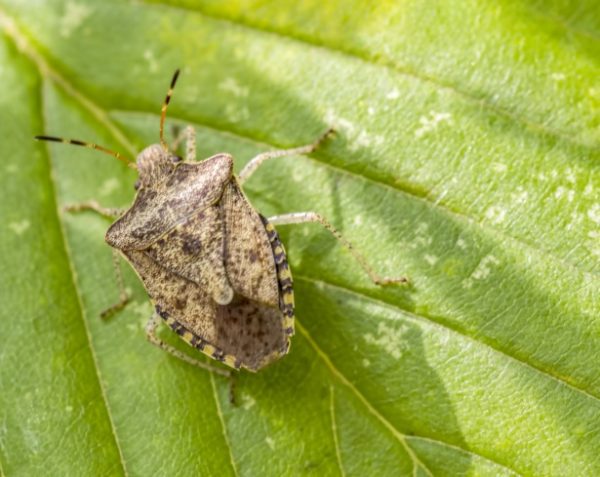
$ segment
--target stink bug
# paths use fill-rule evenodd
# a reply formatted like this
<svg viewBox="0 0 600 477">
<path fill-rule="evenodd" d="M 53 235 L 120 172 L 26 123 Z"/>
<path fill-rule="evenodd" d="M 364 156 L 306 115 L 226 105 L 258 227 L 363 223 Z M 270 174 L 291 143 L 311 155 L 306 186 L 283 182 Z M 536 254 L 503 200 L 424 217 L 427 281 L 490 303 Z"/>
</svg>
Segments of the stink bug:
<svg viewBox="0 0 600 477">
<path fill-rule="evenodd" d="M 237 177 L 233 172 L 233 158 L 225 152 L 196 163 L 195 133 L 191 126 L 185 129 L 169 148 L 164 138 L 166 111 L 180 71 L 176 71 L 162 107 L 160 123 L 160 143 L 145 148 L 131 165 L 139 173 L 133 205 L 127 210 L 106 209 L 93 202 L 67 207 L 72 211 L 91 210 L 116 220 L 107 231 L 105 241 L 129 262 L 142 280 L 156 310 L 146 326 L 147 338 L 157 346 L 192 364 L 225 375 L 230 373 L 197 360 L 165 343 L 157 337 L 156 330 L 161 318 L 188 344 L 232 368 L 256 371 L 288 353 L 290 337 L 294 334 L 294 305 L 293 282 L 285 251 L 273 225 L 319 222 L 342 243 L 376 284 L 405 283 L 406 278 L 384 278 L 375 273 L 364 257 L 324 219 L 314 212 L 292 213 L 265 218 L 254 209 L 243 192 L 242 185 L 261 164 L 268 159 L 312 152 L 331 133 L 331 129 L 310 145 L 284 150 L 265 152 L 250 160 Z M 40 140 L 60 142 L 97 149 L 123 160 L 122 155 L 92 143 L 49 136 L 35 136 Z M 124 307 L 129 300 L 116 261 L 121 300 L 104 312 L 103 317 Z M 174 153 L 182 138 L 187 140 L 185 161 Z"/>
</svg>

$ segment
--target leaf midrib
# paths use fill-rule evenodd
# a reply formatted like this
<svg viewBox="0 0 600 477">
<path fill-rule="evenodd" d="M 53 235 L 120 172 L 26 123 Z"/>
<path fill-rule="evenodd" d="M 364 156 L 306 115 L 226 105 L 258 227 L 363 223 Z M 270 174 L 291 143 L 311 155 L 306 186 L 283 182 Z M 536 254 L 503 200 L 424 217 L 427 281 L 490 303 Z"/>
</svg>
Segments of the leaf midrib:
<svg viewBox="0 0 600 477">
<path fill-rule="evenodd" d="M 324 363 L 329 372 L 351 391 L 354 395 L 363 405 L 369 413 L 375 417 L 391 434 L 397 440 L 398 440 L 409 456 L 415 469 L 419 467 L 423 468 L 431 477 L 433 477 L 426 465 L 422 462 L 407 441 L 408 437 L 426 439 L 439 445 L 469 455 L 476 456 L 508 470 L 516 474 L 519 474 L 512 469 L 490 457 L 480 454 L 459 446 L 453 445 L 439 439 L 427 438 L 413 434 L 408 436 L 402 432 L 385 417 L 354 385 L 334 364 L 327 353 L 320 348 L 318 344 L 307 330 L 296 317 L 296 327 L 308 342 L 315 352 Z M 306 279 L 296 274 L 294 278 Z M 321 283 L 329 285 L 326 281 Z"/>
<path fill-rule="evenodd" d="M 45 114 L 45 105 L 44 82 L 52 80 L 68 94 L 73 97 L 103 125 L 127 150 L 135 152 L 135 150 L 124 134 L 109 119 L 105 111 L 88 98 L 73 87 L 68 81 L 49 65 L 41 55 L 31 45 L 17 28 L 12 18 L 0 8 L 0 25 L 17 46 L 29 59 L 37 69 L 40 76 L 43 80 L 40 84 L 41 109 L 39 113 L 43 127 L 46 123 Z M 49 173 L 50 194 L 55 205 L 59 227 L 60 238 L 69 266 L 69 276 L 77 299 L 78 315 L 82 320 L 88 348 L 94 365 L 94 372 L 101 394 L 103 406 L 107 414 L 112 437 L 119 456 L 119 464 L 125 476 L 129 475 L 108 399 L 88 324 L 81 291 L 76 280 L 76 273 L 73 267 L 72 253 L 68 244 L 65 227 L 60 214 L 57 199 L 55 179 L 56 175 L 49 153 L 45 152 L 43 156 L 47 162 L 47 167 Z M 234 475 L 239 476 L 234 460 L 225 424 L 216 392 L 214 381 L 211 374 L 211 382 L 214 390 L 213 395 L 224 437 L 228 450 Z M 0 461 L 0 476 L 5 476 Z"/>
<path fill-rule="evenodd" d="M 589 275 L 595 278 L 600 278 L 600 271 L 588 270 L 557 255 L 552 251 L 541 247 L 536 243 L 532 243 L 525 239 L 513 236 L 487 222 L 482 221 L 447 206 L 442 200 L 425 195 L 419 195 L 410 189 L 393 182 L 387 182 L 363 173 L 359 173 L 327 162 L 317 154 L 311 153 L 305 157 L 323 166 L 342 174 L 368 181 L 380 187 L 388 188 L 397 193 L 405 194 L 413 200 L 420 201 L 438 209 L 448 216 L 464 224 L 475 225 L 488 234 L 500 237 L 507 242 L 509 242 L 517 248 L 527 249 L 537 256 L 551 258 L 554 263 L 579 275 Z M 238 140 L 245 141 L 254 145 L 264 146 L 265 149 L 279 149 L 286 146 L 270 143 L 266 143 L 262 140 L 231 130 L 206 123 L 202 123 L 177 116 L 170 115 L 171 119 L 198 127 L 233 136 Z M 111 110 L 112 113 L 118 114 L 158 116 L 155 112 L 139 110 Z"/>
<path fill-rule="evenodd" d="M 478 225 L 482 230 L 490 232 L 514 243 L 525 247 L 539 256 L 551 257 L 554 262 L 579 274 L 588 274 L 596 278 L 600 276 L 600 271 L 589 270 L 576 263 L 571 262 L 553 252 L 542 247 L 537 243 L 530 243 L 528 240 L 510 235 L 505 231 L 449 207 L 439 198 L 433 198 L 428 195 L 418 195 L 414 192 L 395 183 L 385 182 L 381 179 L 358 173 L 323 161 L 318 155 L 312 154 L 310 158 L 329 168 L 370 181 L 384 187 L 388 187 L 394 191 L 404 193 L 413 199 L 420 200 L 465 223 Z M 39 69 L 42 76 L 46 75 L 52 79 L 94 116 L 134 158 L 137 154 L 136 149 L 121 130 L 110 118 L 107 110 L 92 100 L 72 84 L 53 67 L 27 40 L 19 30 L 14 27 L 14 36 L 8 28 L 7 33 Z M 192 124 L 216 131 L 229 134 L 266 147 L 273 148 L 277 146 L 240 133 L 204 123 L 200 123 L 171 115 L 172 119 L 188 122 Z M 140 110 L 112 110 L 112 112 L 124 111 L 130 114 L 156 114 L 152 112 Z M 4 17 L 14 24 L 13 20 L 0 9 L 0 26 Z M 167 5 L 159 4 L 169 8 L 180 8 Z"/>
<path fill-rule="evenodd" d="M 382 187 L 388 187 L 394 191 L 406 194 L 416 200 L 425 201 L 433 207 L 437 207 L 445 213 L 469 224 L 477 224 L 483 231 L 491 231 L 516 244 L 526 247 L 538 256 L 551 256 L 555 262 L 580 274 L 589 274 L 597 278 L 599 274 L 581 269 L 546 250 L 535 247 L 527 242 L 509 235 L 505 232 L 448 208 L 426 196 L 422 197 L 393 185 L 325 162 L 313 154 L 309 157 L 320 164 L 340 172 L 358 177 L 373 182 Z M 66 86 L 65 91 L 83 105 L 88 111 L 91 107 L 95 118 L 110 132 L 115 135 L 115 139 L 129 150 L 133 147 L 119 127 L 114 124 L 105 110 L 76 88 L 47 63 L 41 55 L 23 37 L 16 39 L 25 53 L 31 58 L 42 74 L 46 71 L 48 77 L 54 80 L 62 87 Z M 474 340 L 483 345 L 491 348 L 536 370 L 585 395 L 598 400 L 600 397 L 567 382 L 554 375 L 508 353 L 450 327 L 448 328 Z M 235 132 L 209 125 L 192 122 L 192 124 L 228 134 L 247 141 L 270 148 L 275 146 Z M 155 113 L 144 111 L 125 111 L 130 114 L 139 114 L 154 115 Z M 441 323 L 429 317 L 419 316 L 421 318 L 442 326 Z M 0 20 L 3 15 L 10 20 L 0 9 Z M 387 304 L 399 308 L 396 304 Z M 181 118 L 171 117 L 176 120 Z M 351 291 L 358 293 L 355 289 Z"/>
<path fill-rule="evenodd" d="M 50 195 L 54 203 L 60 235 L 60 240 L 68 262 L 69 270 L 69 276 L 77 299 L 78 315 L 82 322 L 88 347 L 94 366 L 94 374 L 96 378 L 97 384 L 100 390 L 103 404 L 106 411 L 114 444 L 118 452 L 120 465 L 124 475 L 129 475 L 118 437 L 115 424 L 109 404 L 106 391 L 99 366 L 96 351 L 93 345 L 90 330 L 87 321 L 86 313 L 84 308 L 82 295 L 77 282 L 73 264 L 72 253 L 68 245 L 64 223 L 60 218 L 59 207 L 57 200 L 55 177 L 56 177 L 52 161 L 50 159 L 50 155 L 47 150 L 42 155 L 47 163 L 47 169 L 49 172 Z M 45 125 L 47 121 L 44 113 L 45 109 L 46 96 L 44 93 L 44 82 L 48 80 L 47 77 L 42 76 L 42 80 L 40 83 L 41 108 L 39 112 L 42 124 Z M 39 71 L 40 75 L 43 73 Z"/>
<path fill-rule="evenodd" d="M 17 45 L 33 62 L 42 76 L 46 78 L 54 81 L 66 91 L 69 95 L 73 97 L 87 110 L 92 112 L 97 120 L 114 136 L 117 141 L 123 145 L 129 150 L 133 150 L 133 147 L 122 132 L 112 121 L 106 111 L 99 106 L 78 90 L 54 69 L 50 67 L 41 55 L 35 50 L 31 46 L 24 37 L 16 38 L 10 33 L 20 33 L 8 31 L 9 35 Z M 64 227 L 59 219 L 61 230 L 61 236 L 69 262 L 74 288 L 77 294 L 80 316 L 83 320 L 89 347 L 93 357 L 96 370 L 95 370 L 103 397 L 104 403 L 108 413 L 115 443 L 120 455 L 123 472 L 127 475 L 127 471 L 121 451 L 121 447 L 119 443 L 102 382 L 96 357 L 87 325 L 84 311 L 79 290 L 76 283 L 72 266 L 71 254 L 66 241 Z M 417 196 L 406 191 L 377 180 L 332 165 L 319 160 L 319 163 L 349 174 L 355 175 L 364 179 L 372 181 L 382 186 L 389 187 L 407 194 L 415 198 L 428 201 L 434 205 L 439 207 L 447 213 L 456 215 L 470 223 L 476 223 L 485 229 L 484 225 L 465 215 L 452 211 L 448 208 L 442 207 L 437 203 L 433 203 L 430 199 Z M 378 412 L 370 403 L 352 384 L 337 368 L 327 366 L 335 377 L 336 376 L 357 395 L 362 402 L 376 412 L 386 422 L 390 429 L 403 436 L 393 425 L 382 416 Z M 546 376 L 556 380 L 565 385 L 595 400 L 599 400 L 599 398 L 585 391 L 573 386 L 546 372 L 538 369 L 526 362 L 513 357 L 508 354 L 494 348 L 491 348 L 537 371 Z M 386 302 L 378 300 L 352 289 L 342 287 L 338 285 L 325 282 L 328 285 L 341 288 L 348 292 L 356 294 L 364 298 L 380 302 L 388 306 L 392 306 L 416 317 L 438 325 L 443 326 L 427 317 L 416 315 Z M 503 467 L 505 466 L 489 458 L 459 447 L 453 446 L 442 441 L 429 439 L 441 445 L 457 449 L 468 454 L 476 455 L 480 457 Z M 506 238 L 531 248 L 534 252 L 547 254 L 547 252 L 536 248 L 516 238 L 504 234 Z M 250 138 L 241 136 L 231 131 L 223 130 L 219 130 L 236 136 L 244 138 L 257 144 L 265 144 Z M 574 267 L 572 264 L 563 262 L 561 259 L 558 259 L 564 267 L 572 268 L 579 273 L 583 273 L 578 267 Z M 54 199 L 56 199 L 55 191 L 56 187 L 52 178 L 51 179 L 52 191 Z M 316 344 L 312 339 L 306 330 L 302 327 L 303 333 L 311 342 Z M 482 345 L 489 347 L 489 345 L 466 335 L 462 335 L 472 339 Z M 49 170 L 52 170 L 52 164 L 47 153 L 45 156 L 49 164 Z M 0 9 L 0 20 L 8 18 Z M 308 277 L 296 276 L 302 280 L 311 281 L 312 279 Z M 201 126 L 217 130 L 214 126 L 202 125 Z M 152 113 L 143 111 L 137 113 L 144 114 L 154 114 Z M 321 351 L 323 357 L 328 359 L 327 354 Z M 23 48 L 23 40 L 28 48 Z M 367 59 L 358 57 L 360 59 L 369 62 Z M 476 98 L 470 98 L 479 102 L 480 100 Z M 2 473 L 2 468 L 0 462 L 0 473 Z M 445 87 L 441 82 L 438 86 Z M 497 230 L 492 227 L 487 226 L 492 230 Z M 332 48 L 328 48 L 334 51 L 338 51 Z M 506 468 L 514 473 L 514 470 Z M 237 472 L 234 465 L 234 472 Z M 423 469 L 428 469 L 424 465 Z M 248 28 L 254 28 L 249 25 Z M 341 49 L 340 52 L 345 53 Z M 40 59 L 43 63 L 39 63 Z"/>
<path fill-rule="evenodd" d="M 391 303 L 380 298 L 376 298 L 367 294 L 340 284 L 325 280 L 322 278 L 315 278 L 295 273 L 294 278 L 313 284 L 321 284 L 340 291 L 357 296 L 364 301 L 369 301 L 380 306 L 398 311 L 413 319 L 424 321 L 432 325 L 456 334 L 466 339 L 471 340 L 478 345 L 487 348 L 536 372 L 548 379 L 555 381 L 560 385 L 564 386 L 572 390 L 597 403 L 600 403 L 600 395 L 597 395 L 583 388 L 570 383 L 559 376 L 558 373 L 553 374 L 548 370 L 540 368 L 501 349 L 483 341 L 443 322 L 435 320 L 430 317 L 417 314 L 394 303 Z"/>
<path fill-rule="evenodd" d="M 339 173 L 345 174 L 369 181 L 380 187 L 387 187 L 396 192 L 404 193 L 413 199 L 422 201 L 432 206 L 437 207 L 447 214 L 467 224 L 475 224 L 485 231 L 492 231 L 497 235 L 501 236 L 515 246 L 525 247 L 539 257 L 552 257 L 554 263 L 559 264 L 566 269 L 580 275 L 589 275 L 595 278 L 600 277 L 600 273 L 584 270 L 542 248 L 537 248 L 532 244 L 509 235 L 504 231 L 493 227 L 442 205 L 438 201 L 434 201 L 427 196 L 418 196 L 408 190 L 402 189 L 396 185 L 387 183 L 328 163 L 311 154 L 305 157 L 316 162 L 321 165 L 332 169 Z M 561 378 L 558 373 L 553 373 L 549 370 L 537 366 L 509 353 L 459 329 L 448 325 L 449 320 L 435 319 L 430 316 L 419 315 L 394 303 L 381 299 L 376 298 L 370 295 L 351 288 L 325 281 L 299 276 L 308 281 L 319 282 L 348 291 L 357 295 L 400 310 L 412 316 L 429 322 L 441 326 L 472 340 L 524 365 L 590 398 L 600 401 L 600 397 L 582 387 L 577 386 Z M 262 145 L 266 148 L 276 148 L 276 145 L 268 144 L 248 136 L 244 136 L 230 130 L 217 128 L 211 125 L 191 121 L 170 115 L 171 119 L 218 132 L 222 134 L 228 134 L 239 140 L 243 140 L 256 145 Z M 115 113 L 121 113 L 155 116 L 154 113 L 144 111 L 114 110 Z"/>
</svg>

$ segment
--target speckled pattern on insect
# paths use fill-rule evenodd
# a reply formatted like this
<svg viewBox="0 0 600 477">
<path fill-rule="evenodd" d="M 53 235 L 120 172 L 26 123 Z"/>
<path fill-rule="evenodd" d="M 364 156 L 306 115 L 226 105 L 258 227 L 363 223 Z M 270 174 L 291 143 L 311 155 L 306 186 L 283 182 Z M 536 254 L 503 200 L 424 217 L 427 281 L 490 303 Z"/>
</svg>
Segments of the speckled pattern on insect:
<svg viewBox="0 0 600 477">
<path fill-rule="evenodd" d="M 156 336 L 156 330 L 161 318 L 181 339 L 212 358 L 233 368 L 257 371 L 287 353 L 294 330 L 294 304 L 293 281 L 285 250 L 273 225 L 318 222 L 340 240 L 376 284 L 405 283 L 405 278 L 383 278 L 376 274 L 363 256 L 324 219 L 314 212 L 289 213 L 266 219 L 251 206 L 241 186 L 264 161 L 273 158 L 312 152 L 333 130 L 328 130 L 316 141 L 309 145 L 291 149 L 266 152 L 253 158 L 236 177 L 233 172 L 233 158 L 227 153 L 218 154 L 200 162 L 196 162 L 195 131 L 188 126 L 169 148 L 164 138 L 166 112 L 179 71 L 173 77 L 161 111 L 160 144 L 148 146 L 137 157 L 134 167 L 140 175 L 135 185 L 137 192 L 133 205 L 127 210 L 106 209 L 93 202 L 67 207 L 70 211 L 92 210 L 108 217 L 119 217 L 106 232 L 106 242 L 130 263 L 141 279 L 157 311 L 149 320 L 146 331 L 151 342 L 189 363 L 226 375 L 226 371 L 199 361 L 169 345 Z M 38 135 L 37 139 L 74 144 L 100 150 L 123 160 L 122 155 L 92 143 Z M 106 316 L 123 308 L 129 299 L 124 290 L 120 269 L 116 267 L 122 299 L 102 314 Z M 182 139 L 186 139 L 186 157 L 183 161 L 175 152 Z"/>
</svg>

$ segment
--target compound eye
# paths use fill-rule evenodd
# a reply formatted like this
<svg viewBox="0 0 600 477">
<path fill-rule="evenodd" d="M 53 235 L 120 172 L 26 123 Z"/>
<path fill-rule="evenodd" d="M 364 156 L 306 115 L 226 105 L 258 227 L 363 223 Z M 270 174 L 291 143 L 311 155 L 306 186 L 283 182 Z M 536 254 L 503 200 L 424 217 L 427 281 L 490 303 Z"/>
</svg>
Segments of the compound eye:
<svg viewBox="0 0 600 477">
<path fill-rule="evenodd" d="M 182 160 L 183 162 L 183 158 L 179 156 L 175 155 L 171 156 L 171 161 L 176 164 L 181 162 Z"/>
<path fill-rule="evenodd" d="M 137 191 L 140 187 L 141 183 L 139 179 L 138 178 L 134 184 L 134 189 Z"/>
</svg>

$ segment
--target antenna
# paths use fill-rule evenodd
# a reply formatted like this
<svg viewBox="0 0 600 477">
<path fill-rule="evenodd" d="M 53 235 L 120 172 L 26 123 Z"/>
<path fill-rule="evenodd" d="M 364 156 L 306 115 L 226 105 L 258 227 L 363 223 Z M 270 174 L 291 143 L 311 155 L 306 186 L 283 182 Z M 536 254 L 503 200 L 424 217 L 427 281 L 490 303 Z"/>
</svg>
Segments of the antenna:
<svg viewBox="0 0 600 477">
<path fill-rule="evenodd" d="M 113 156 L 119 160 L 127 164 L 129 167 L 136 168 L 135 164 L 130 161 L 119 153 L 93 143 L 72 139 L 67 139 L 59 137 L 40 135 L 34 137 L 37 140 L 56 142 L 81 146 L 93 149 L 109 154 Z"/>
<path fill-rule="evenodd" d="M 170 101 L 177 79 L 181 70 L 177 69 L 174 74 L 172 78 L 170 86 L 161 109 L 160 130 L 160 142 L 165 151 L 168 151 L 168 146 L 164 138 L 164 125 L 166 117 L 166 113 L 168 105 Z"/>
</svg>

